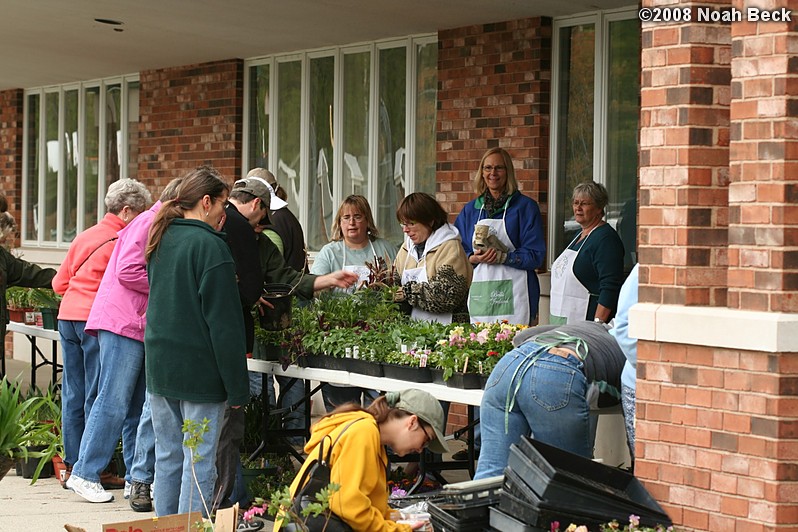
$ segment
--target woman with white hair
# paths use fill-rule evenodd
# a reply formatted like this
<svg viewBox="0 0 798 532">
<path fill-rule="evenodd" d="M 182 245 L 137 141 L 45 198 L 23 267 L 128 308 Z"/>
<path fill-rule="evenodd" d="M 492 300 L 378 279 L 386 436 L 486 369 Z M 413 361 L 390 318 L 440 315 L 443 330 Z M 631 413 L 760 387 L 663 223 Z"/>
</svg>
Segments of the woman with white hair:
<svg viewBox="0 0 798 532">
<path fill-rule="evenodd" d="M 99 223 L 77 235 L 71 245 L 67 255 L 52 282 L 53 289 L 63 297 L 58 316 L 63 358 L 62 393 L 62 430 L 65 454 L 64 459 L 69 472 L 78 461 L 84 431 L 92 406 L 97 395 L 100 372 L 99 340 L 85 331 L 85 326 L 98 289 L 118 237 L 118 232 L 151 204 L 151 194 L 143 184 L 133 179 L 122 179 L 111 184 L 105 198 L 107 213 Z M 92 502 L 106 502 L 114 497 L 105 491 L 98 474 L 96 478 L 71 478 L 70 487 L 83 498 Z M 124 487 L 124 481 L 114 476 L 106 478 L 106 486 L 116 488 Z"/>
</svg>

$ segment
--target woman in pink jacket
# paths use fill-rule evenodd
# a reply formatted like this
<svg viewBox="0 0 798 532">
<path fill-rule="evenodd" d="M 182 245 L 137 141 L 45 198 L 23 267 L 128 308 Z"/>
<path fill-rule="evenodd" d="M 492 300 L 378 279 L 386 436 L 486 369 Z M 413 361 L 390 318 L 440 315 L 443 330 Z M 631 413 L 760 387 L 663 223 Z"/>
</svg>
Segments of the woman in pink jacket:
<svg viewBox="0 0 798 532">
<path fill-rule="evenodd" d="M 58 317 L 63 357 L 62 396 L 62 425 L 65 456 L 64 460 L 69 468 L 78 462 L 83 443 L 85 427 L 98 392 L 98 383 L 100 372 L 99 344 L 97 338 L 87 333 L 85 327 L 93 303 L 118 237 L 118 233 L 151 203 L 151 195 L 143 184 L 133 179 L 123 179 L 110 184 L 104 201 L 108 212 L 98 224 L 80 233 L 72 243 L 66 257 L 52 282 L 54 291 L 63 295 Z M 95 483 L 101 488 L 98 475 Z M 106 460 L 100 471 L 109 464 Z"/>
</svg>

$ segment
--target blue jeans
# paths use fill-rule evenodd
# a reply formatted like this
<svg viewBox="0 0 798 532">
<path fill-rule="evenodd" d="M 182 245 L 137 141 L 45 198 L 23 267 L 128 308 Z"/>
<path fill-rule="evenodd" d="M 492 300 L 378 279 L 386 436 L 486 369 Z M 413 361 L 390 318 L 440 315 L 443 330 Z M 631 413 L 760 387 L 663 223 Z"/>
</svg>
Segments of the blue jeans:
<svg viewBox="0 0 798 532">
<path fill-rule="evenodd" d="M 289 383 L 293 380 L 291 377 L 281 376 L 275 376 L 276 380 L 280 387 L 281 401 L 282 407 L 286 408 L 297 403 L 304 397 L 305 391 L 305 380 L 297 379 L 289 388 Z M 282 417 L 282 429 L 305 429 L 305 423 L 306 409 L 309 403 L 303 402 L 294 412 L 286 412 Z M 266 375 L 266 384 L 269 400 L 270 408 L 277 408 L 277 399 L 272 375 Z M 292 445 L 304 445 L 306 439 L 302 437 L 289 437 L 288 440 Z"/>
<path fill-rule="evenodd" d="M 137 482 L 151 485 L 154 481 L 155 461 L 155 435 L 152 422 L 152 417 L 149 394 L 146 394 L 145 402 L 142 408 L 139 424 L 137 429 L 134 458 L 132 467 L 129 471 L 129 478 L 131 482 Z"/>
<path fill-rule="evenodd" d="M 200 511 L 207 517 L 205 507 L 210 508 L 213 497 L 213 490 L 216 479 L 216 463 L 215 458 L 225 410 L 225 403 L 196 403 L 168 398 L 150 393 L 153 426 L 156 436 L 156 457 L 154 491 L 155 511 L 157 516 L 196 511 Z M 206 418 L 209 420 L 208 431 L 202 436 L 203 442 L 197 446 L 196 453 L 202 458 L 193 464 L 190 450 L 182 444 L 188 436 L 182 433 L 183 421 L 189 419 L 199 422 Z M 195 472 L 197 481 L 193 480 Z"/>
<path fill-rule="evenodd" d="M 136 442 L 136 433 L 144 401 L 145 385 L 144 360 L 144 343 L 106 331 L 100 330 L 98 334 L 100 349 L 100 374 L 97 398 L 87 421 L 78 461 L 73 468 L 73 474 L 81 478 L 92 481 L 98 481 L 101 473 L 111 460 L 122 433 L 124 462 L 127 470 L 126 478 L 129 482 Z"/>
<path fill-rule="evenodd" d="M 477 469 L 474 479 L 502 475 L 508 461 L 510 445 L 521 440 L 522 435 L 531 436 L 547 444 L 587 457 L 591 457 L 589 406 L 586 399 L 588 384 L 582 369 L 583 363 L 573 355 L 566 358 L 544 352 L 520 379 L 521 384 L 507 419 L 509 428 L 505 432 L 505 416 L 508 390 L 514 390 L 519 378 L 513 382 L 513 376 L 519 365 L 541 347 L 533 342 L 528 342 L 506 354 L 499 362 L 489 377 L 481 403 L 481 451 Z"/>
<path fill-rule="evenodd" d="M 97 394 L 100 369 L 100 349 L 97 337 L 84 333 L 85 321 L 58 320 L 58 324 L 61 341 L 63 369 L 62 378 L 62 435 L 64 447 L 64 461 L 71 466 L 78 462 L 84 430 Z"/>
</svg>

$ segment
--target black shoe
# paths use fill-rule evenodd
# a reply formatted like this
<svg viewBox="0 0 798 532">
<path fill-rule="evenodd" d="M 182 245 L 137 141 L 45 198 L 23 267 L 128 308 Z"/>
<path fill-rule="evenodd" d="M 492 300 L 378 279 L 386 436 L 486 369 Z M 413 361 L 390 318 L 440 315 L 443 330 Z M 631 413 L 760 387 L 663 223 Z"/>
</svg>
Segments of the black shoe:
<svg viewBox="0 0 798 532">
<path fill-rule="evenodd" d="M 131 494 L 129 500 L 130 507 L 137 512 L 148 512 L 152 511 L 152 499 L 150 490 L 151 486 L 148 484 L 133 481 L 131 489 Z"/>
<path fill-rule="evenodd" d="M 451 459 L 458 461 L 463 461 L 468 460 L 468 449 L 462 449 L 452 455 Z M 477 458 L 478 460 L 480 452 L 479 449 L 475 449 L 474 455 L 476 460 Z"/>
</svg>

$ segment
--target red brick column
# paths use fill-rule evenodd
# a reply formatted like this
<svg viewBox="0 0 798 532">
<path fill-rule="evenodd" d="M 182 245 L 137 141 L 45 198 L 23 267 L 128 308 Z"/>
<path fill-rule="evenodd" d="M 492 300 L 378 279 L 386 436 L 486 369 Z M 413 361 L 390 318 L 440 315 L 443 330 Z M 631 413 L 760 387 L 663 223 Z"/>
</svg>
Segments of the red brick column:
<svg viewBox="0 0 798 532">
<path fill-rule="evenodd" d="M 668 24 L 647 22 L 642 29 L 642 55 L 639 202 L 639 258 L 641 265 L 640 301 L 674 304 L 723 306 L 726 302 L 727 188 L 728 183 L 729 131 L 730 25 L 690 23 Z M 673 8 L 673 3 L 654 1 L 643 4 Z"/>
<path fill-rule="evenodd" d="M 231 181 L 240 175 L 240 155 L 242 147 L 243 99 L 243 61 L 236 59 L 224 61 L 140 72 L 140 117 L 139 178 L 155 190 L 162 190 L 169 181 L 202 164 L 212 165 Z"/>
<path fill-rule="evenodd" d="M 551 58 L 551 18 L 531 18 L 439 31 L 438 63 L 437 168 L 438 199 L 453 219 L 474 196 L 471 179 L 485 150 L 496 145 L 507 149 L 514 159 L 517 180 L 522 191 L 540 203 L 545 220 L 548 188 Z"/>
<path fill-rule="evenodd" d="M 793 23 L 743 23 L 732 24 L 732 70 L 734 74 L 731 105 L 732 131 L 732 155 L 730 163 L 729 307 L 753 310 L 793 312 L 798 311 L 798 264 L 796 250 L 798 241 L 798 55 L 798 2 L 792 1 Z M 765 2 L 762 6 L 783 7 L 785 2 Z M 736 1 L 734 6 L 743 11 L 750 4 Z"/>
</svg>

